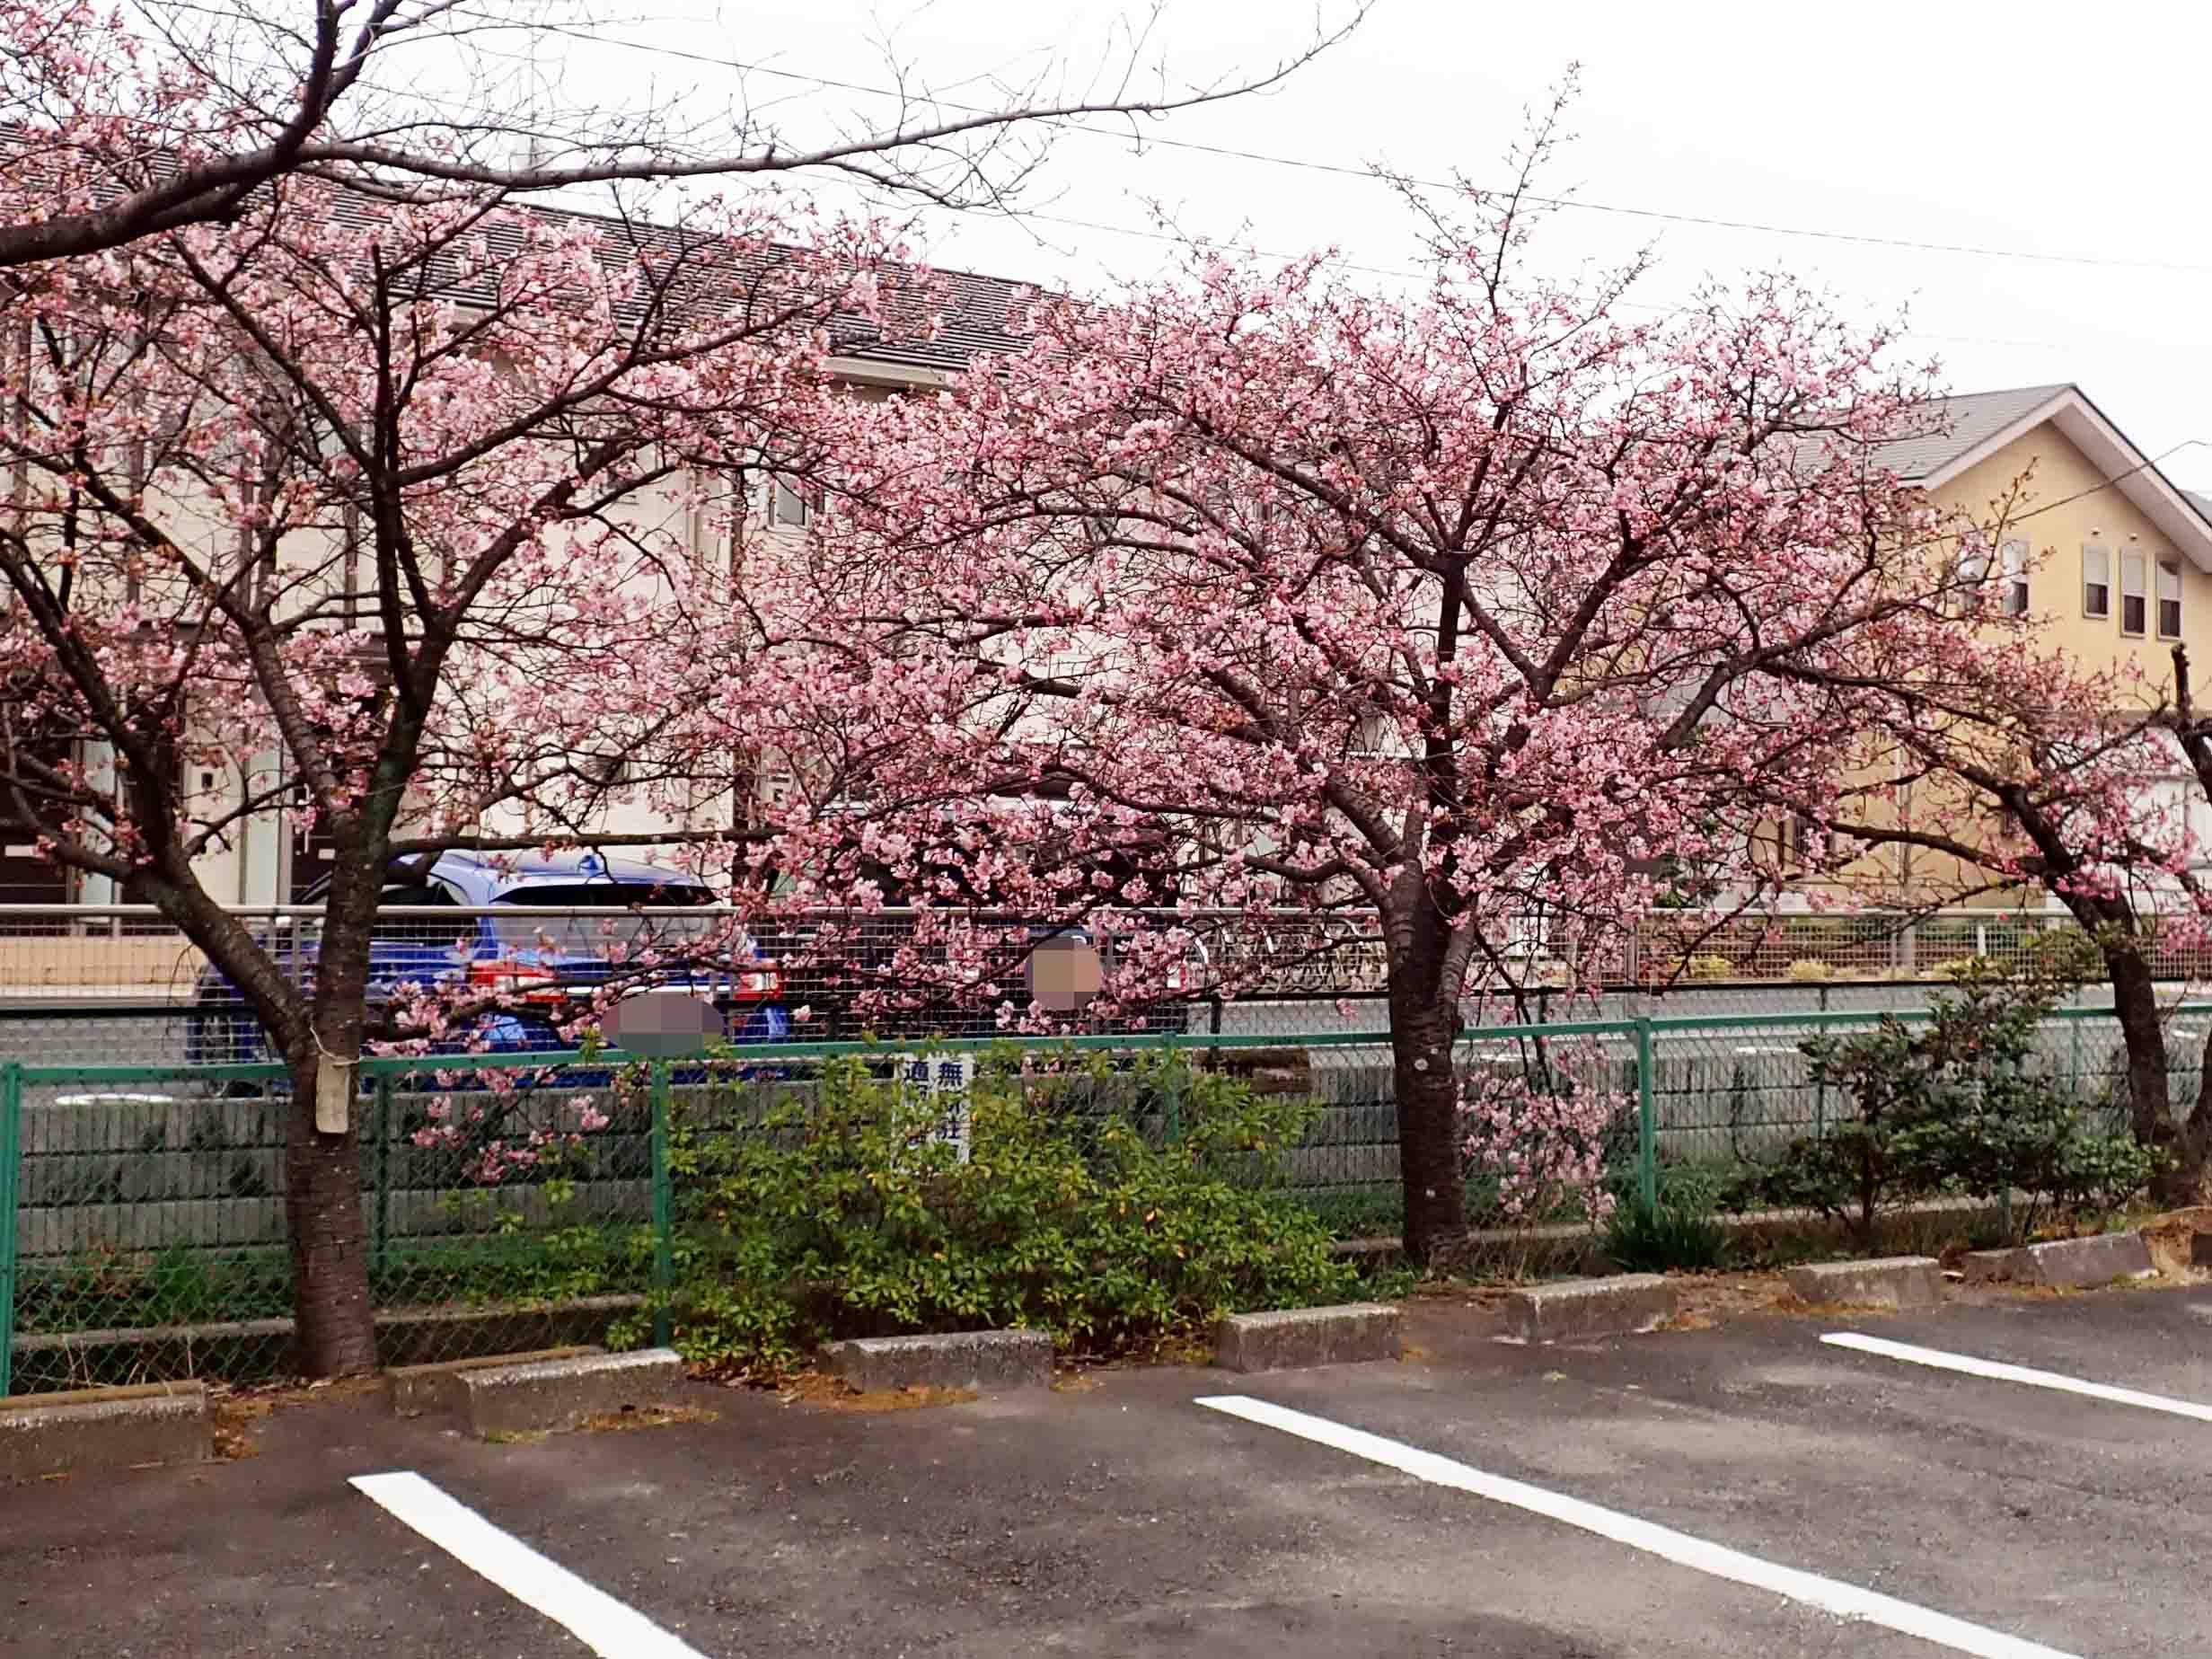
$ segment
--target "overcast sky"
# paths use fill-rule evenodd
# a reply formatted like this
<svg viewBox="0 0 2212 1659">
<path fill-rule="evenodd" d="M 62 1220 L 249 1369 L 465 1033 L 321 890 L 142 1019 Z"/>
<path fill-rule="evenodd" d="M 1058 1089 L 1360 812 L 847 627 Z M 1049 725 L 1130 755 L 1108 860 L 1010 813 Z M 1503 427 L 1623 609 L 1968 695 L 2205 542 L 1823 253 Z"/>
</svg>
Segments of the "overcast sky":
<svg viewBox="0 0 2212 1659">
<path fill-rule="evenodd" d="M 1176 116 L 1150 129 L 1163 137 L 1300 161 L 1494 181 L 1530 104 L 1577 59 L 1583 90 L 1571 123 L 1578 137 L 1548 183 L 1592 206 L 1997 251 L 1938 251 L 1578 208 L 1554 219 L 1539 252 L 1563 269 L 1654 243 L 1660 262 L 1639 297 L 1663 305 L 1705 278 L 1786 267 L 1866 317 L 1908 312 L 1913 355 L 1935 357 L 1958 391 L 2074 380 L 2181 483 L 2212 487 L 2212 337 L 2203 319 L 2212 286 L 2212 226 L 2201 186 L 2212 122 L 2204 78 L 2212 26 L 2184 3 L 2063 7 L 1944 0 L 1807 7 L 1721 1 L 1496 6 L 1478 0 L 1381 0 L 1356 34 L 1272 93 Z M 982 76 L 1024 79 L 1053 55 L 1081 78 L 1124 5 L 1001 0 L 660 0 L 651 18 L 604 27 L 649 50 L 582 48 L 560 66 L 568 85 L 727 98 L 729 73 L 696 57 L 768 66 L 786 75 L 747 78 L 747 93 L 790 100 L 780 112 L 797 137 L 832 119 L 881 116 L 884 105 L 847 91 L 809 89 L 793 74 L 879 84 L 887 34 L 900 60 L 950 99 L 987 96 Z M 1416 262 L 1414 225 L 1388 192 L 1370 180 L 1075 133 L 1059 140 L 1029 197 L 1038 211 L 1027 224 L 937 219 L 926 251 L 938 263 L 1095 290 L 1159 271 L 1172 250 L 1156 239 L 1091 227 L 1149 227 L 1155 201 L 1184 229 L 1282 254 L 1334 245 L 1353 264 L 1403 273 Z M 1293 0 L 1172 0 L 1157 41 L 1180 77 L 1200 80 L 1274 61 L 1308 34 L 1312 14 Z"/>
</svg>

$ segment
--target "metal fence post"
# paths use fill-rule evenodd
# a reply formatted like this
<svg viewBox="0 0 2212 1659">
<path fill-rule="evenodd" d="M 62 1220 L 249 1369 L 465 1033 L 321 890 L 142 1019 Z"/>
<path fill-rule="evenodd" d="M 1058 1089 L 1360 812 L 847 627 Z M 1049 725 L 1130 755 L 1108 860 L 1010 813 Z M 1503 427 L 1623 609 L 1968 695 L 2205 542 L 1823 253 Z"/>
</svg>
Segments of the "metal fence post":
<svg viewBox="0 0 2212 1659">
<path fill-rule="evenodd" d="M 1657 1208 L 1656 1134 L 1652 1023 L 1649 1016 L 1639 1016 L 1635 1022 L 1635 1031 L 1639 1122 L 1638 1172 L 1640 1195 L 1647 1210 Z"/>
<path fill-rule="evenodd" d="M 374 1161 L 375 1198 L 372 1240 L 372 1271 L 380 1283 L 388 1267 L 389 1242 L 391 1114 L 392 1085 L 389 1075 L 380 1075 L 375 1079 L 372 1131 L 375 1140 Z"/>
<path fill-rule="evenodd" d="M 1823 1077 L 1815 1079 L 1812 1126 L 1814 1140 L 1824 1138 L 1826 1113 L 1826 1084 Z M 1829 1010 L 1828 987 L 1824 984 L 1820 989 L 1820 1008 L 1824 1016 Z M 1819 1035 L 1825 1036 L 1829 1028 L 1824 1018 L 1817 1028 Z"/>
<path fill-rule="evenodd" d="M 1163 1046 L 1164 1062 L 1163 1090 L 1163 1134 L 1165 1144 L 1171 1146 L 1178 1143 L 1181 1134 L 1181 1106 L 1184 1077 L 1181 1057 L 1170 1033 Z"/>
<path fill-rule="evenodd" d="M 17 1296 L 18 1201 L 22 1084 L 20 1063 L 0 1061 L 0 1399 L 11 1393 L 13 1380 L 13 1348 Z"/>
<path fill-rule="evenodd" d="M 669 1299 L 674 1282 L 672 1221 L 673 1196 L 670 1172 L 670 1123 L 673 1101 L 669 1063 L 662 1059 L 650 1062 L 651 1136 L 651 1222 L 654 1249 L 653 1281 L 655 1291 L 654 1344 L 664 1348 L 671 1342 L 673 1322 Z"/>
</svg>

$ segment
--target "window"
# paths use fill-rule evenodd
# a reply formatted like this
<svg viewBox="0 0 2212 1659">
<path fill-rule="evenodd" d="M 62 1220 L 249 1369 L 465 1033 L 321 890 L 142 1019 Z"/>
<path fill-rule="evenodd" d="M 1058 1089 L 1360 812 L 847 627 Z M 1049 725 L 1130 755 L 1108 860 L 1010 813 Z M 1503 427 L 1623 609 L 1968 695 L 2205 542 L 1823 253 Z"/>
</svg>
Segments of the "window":
<svg viewBox="0 0 2212 1659">
<path fill-rule="evenodd" d="M 2140 551 L 2126 550 L 2121 554 L 2121 632 L 2140 635 L 2146 631 L 2146 608 L 2145 556 Z"/>
<path fill-rule="evenodd" d="M 2156 567 L 2157 630 L 2160 637 L 2178 639 L 2181 632 L 2181 571 L 2178 560 L 2160 559 Z"/>
<path fill-rule="evenodd" d="M 1825 830 L 1811 816 L 1801 813 L 1793 815 L 1785 828 L 1785 852 L 1790 863 L 1800 868 L 1808 868 L 1823 860 L 1829 852 Z"/>
<path fill-rule="evenodd" d="M 2029 544 L 2022 539 L 2005 542 L 2000 551 L 2004 585 L 2002 592 L 2003 611 L 2005 615 L 2014 617 L 2025 615 L 2029 608 L 2029 587 L 2028 573 Z"/>
<path fill-rule="evenodd" d="M 1970 542 L 1959 554 L 1955 570 L 1956 588 L 1952 597 L 1952 607 L 1961 615 L 1971 614 L 1980 604 L 1980 590 L 1989 573 L 1991 560 L 1987 548 Z"/>
<path fill-rule="evenodd" d="M 2088 619 L 2108 619 L 2111 615 L 2111 569 L 2109 550 L 2100 543 L 2084 543 L 2082 551 L 2083 613 Z"/>
<path fill-rule="evenodd" d="M 767 488 L 765 506 L 768 524 L 779 527 L 805 527 L 812 516 L 814 503 L 809 491 L 796 481 L 778 475 L 771 479 Z"/>
</svg>

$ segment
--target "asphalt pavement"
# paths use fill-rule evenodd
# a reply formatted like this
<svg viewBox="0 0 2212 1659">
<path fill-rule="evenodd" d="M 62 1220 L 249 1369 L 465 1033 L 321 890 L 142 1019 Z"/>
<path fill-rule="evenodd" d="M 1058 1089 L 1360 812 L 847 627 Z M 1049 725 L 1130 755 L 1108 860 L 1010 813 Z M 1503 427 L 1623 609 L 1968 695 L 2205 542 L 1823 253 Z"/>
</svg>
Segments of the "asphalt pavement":
<svg viewBox="0 0 2212 1659">
<path fill-rule="evenodd" d="M 260 1455 L 239 1461 L 42 1483 L 0 1494 L 0 1654 L 113 1655 L 1206 1655 L 1207 1659 L 1319 1659 L 1351 1655 L 1563 1659 L 1834 1655 L 2175 1655 L 2212 1650 L 2212 1423 L 1838 1348 L 1820 1338 L 1844 1330 L 2196 1402 L 2212 1401 L 2212 1287 L 2051 1296 L 1997 1294 L 1909 1317 L 1747 1315 L 1718 1326 L 1570 1347 L 1509 1346 L 1478 1307 L 1417 1305 L 1404 1362 L 1249 1377 L 1183 1367 L 1096 1371 L 1073 1388 L 873 1414 L 687 1384 L 713 1421 L 488 1445 L 392 1416 L 376 1396 L 289 1408 L 253 1425 Z M 474 1545 L 436 1542 L 351 1481 L 401 1471 L 540 1560 L 516 1591 L 483 1575 Z M 595 1648 L 542 1611 L 581 1593 L 655 1634 Z M 1901 1605 L 1904 1627 L 1837 1616 L 1819 1586 Z M 1280 1427 L 1279 1419 L 1354 1442 L 1353 1452 Z M 1374 1446 L 1403 1448 L 1416 1474 L 1374 1460 Z"/>
</svg>

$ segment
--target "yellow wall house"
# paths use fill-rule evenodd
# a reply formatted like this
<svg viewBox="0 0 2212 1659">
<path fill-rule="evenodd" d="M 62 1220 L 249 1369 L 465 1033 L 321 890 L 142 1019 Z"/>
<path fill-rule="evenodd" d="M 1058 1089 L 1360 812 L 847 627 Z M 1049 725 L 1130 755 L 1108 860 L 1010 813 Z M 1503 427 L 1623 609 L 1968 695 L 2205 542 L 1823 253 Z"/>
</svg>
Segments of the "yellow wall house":
<svg viewBox="0 0 2212 1659">
<path fill-rule="evenodd" d="M 1985 521 L 2005 515 L 2002 566 L 1992 577 L 2005 583 L 2007 608 L 2042 618 L 2052 640 L 2095 667 L 2136 656 L 2146 669 L 2163 677 L 2172 642 L 2181 640 L 2200 663 L 2212 639 L 2212 503 L 2175 487 L 2076 385 L 2055 384 L 1951 397 L 1929 406 L 1935 431 L 1883 446 L 1876 458 L 1938 502 Z"/>
<path fill-rule="evenodd" d="M 1986 578 L 1997 583 L 2005 610 L 2031 617 L 2052 642 L 2095 670 L 2133 661 L 2154 685 L 2170 683 L 2173 644 L 2188 646 L 2199 699 L 2208 696 L 2207 669 L 2212 669 L 2212 499 L 2178 489 L 2077 385 L 2060 384 L 1954 396 L 1930 404 L 1928 432 L 1882 446 L 1876 458 L 1939 503 L 1991 525 L 2002 522 L 1997 555 Z M 2190 814 L 2211 845 L 2212 811 L 2176 774 L 2168 809 Z M 1938 874 L 1908 862 L 1890 874 L 1908 891 Z M 2041 903 L 2040 896 L 2019 895 L 2011 902 Z"/>
</svg>

